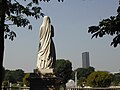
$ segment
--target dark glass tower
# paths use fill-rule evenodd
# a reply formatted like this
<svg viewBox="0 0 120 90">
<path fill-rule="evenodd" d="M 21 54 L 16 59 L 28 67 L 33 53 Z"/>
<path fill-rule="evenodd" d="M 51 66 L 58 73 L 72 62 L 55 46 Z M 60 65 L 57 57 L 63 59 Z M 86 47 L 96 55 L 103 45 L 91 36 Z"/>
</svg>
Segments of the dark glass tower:
<svg viewBox="0 0 120 90">
<path fill-rule="evenodd" d="M 89 68 L 90 67 L 89 56 L 89 52 L 83 52 L 82 55 L 82 68 Z"/>
</svg>

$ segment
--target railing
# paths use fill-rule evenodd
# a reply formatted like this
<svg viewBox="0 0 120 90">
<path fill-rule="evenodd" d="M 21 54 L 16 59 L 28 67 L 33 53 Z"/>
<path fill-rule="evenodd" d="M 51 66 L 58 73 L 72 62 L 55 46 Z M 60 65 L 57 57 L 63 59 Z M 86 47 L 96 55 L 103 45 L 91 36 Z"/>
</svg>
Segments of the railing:
<svg viewBox="0 0 120 90">
<path fill-rule="evenodd" d="M 64 90 L 120 90 L 120 88 L 67 88 Z M 2 90 L 30 90 L 30 87 L 3 87 Z"/>
<path fill-rule="evenodd" d="M 29 87 L 3 87 L 2 90 L 29 90 L 31 88 Z"/>
<path fill-rule="evenodd" d="M 66 90 L 120 90 L 120 88 L 66 88 Z"/>
</svg>

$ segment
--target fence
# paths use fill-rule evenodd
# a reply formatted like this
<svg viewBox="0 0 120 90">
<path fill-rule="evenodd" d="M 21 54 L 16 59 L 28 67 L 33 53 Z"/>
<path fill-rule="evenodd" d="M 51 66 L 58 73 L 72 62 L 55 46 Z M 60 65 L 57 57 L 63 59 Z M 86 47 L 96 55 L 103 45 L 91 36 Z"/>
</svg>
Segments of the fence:
<svg viewBox="0 0 120 90">
<path fill-rule="evenodd" d="M 120 88 L 67 88 L 64 90 L 120 90 Z M 30 90 L 30 87 L 3 87 L 2 90 Z"/>
<path fill-rule="evenodd" d="M 120 90 L 120 88 L 66 88 L 66 90 Z"/>
<path fill-rule="evenodd" d="M 31 88 L 29 87 L 3 87 L 2 90 L 29 90 Z"/>
</svg>

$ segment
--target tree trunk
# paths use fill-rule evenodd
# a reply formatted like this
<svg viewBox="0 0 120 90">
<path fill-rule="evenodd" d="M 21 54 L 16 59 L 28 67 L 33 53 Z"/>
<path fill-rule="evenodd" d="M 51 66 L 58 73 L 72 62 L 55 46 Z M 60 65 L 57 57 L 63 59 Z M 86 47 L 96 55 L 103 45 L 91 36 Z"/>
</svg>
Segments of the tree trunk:
<svg viewBox="0 0 120 90">
<path fill-rule="evenodd" d="M 1 31 L 2 31 L 0 26 L 0 87 L 2 86 L 2 79 L 3 81 L 2 76 L 2 72 L 3 64 L 3 60 L 4 48 L 4 37 L 3 38 L 2 35 L 5 36 L 4 35 Z"/>
<path fill-rule="evenodd" d="M 0 90 L 3 90 L 1 89 L 2 85 L 2 73 L 3 63 L 4 49 L 4 28 L 5 16 L 5 12 L 6 0 L 1 0 L 0 3 L 1 7 L 0 5 Z"/>
</svg>

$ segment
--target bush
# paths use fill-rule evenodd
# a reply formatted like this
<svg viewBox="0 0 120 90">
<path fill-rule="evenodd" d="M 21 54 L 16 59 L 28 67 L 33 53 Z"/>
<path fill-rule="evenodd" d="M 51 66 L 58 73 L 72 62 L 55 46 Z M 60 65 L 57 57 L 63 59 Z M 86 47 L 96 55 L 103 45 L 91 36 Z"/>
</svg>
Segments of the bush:
<svg viewBox="0 0 120 90">
<path fill-rule="evenodd" d="M 112 74 L 108 73 L 110 72 L 100 71 L 96 71 L 92 73 L 88 76 L 87 81 L 87 85 L 91 86 L 92 87 L 106 87 L 110 86 L 110 85 L 112 81 Z"/>
</svg>

